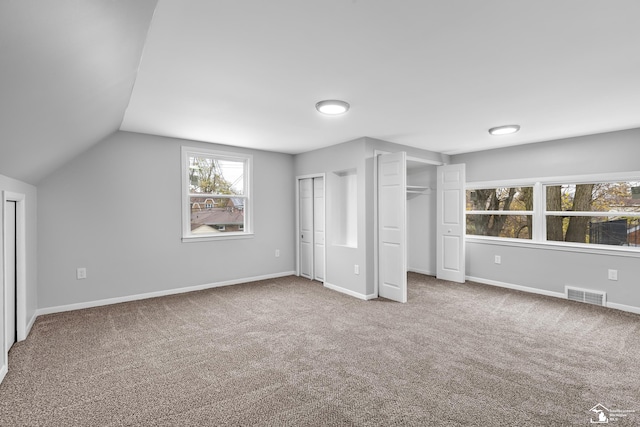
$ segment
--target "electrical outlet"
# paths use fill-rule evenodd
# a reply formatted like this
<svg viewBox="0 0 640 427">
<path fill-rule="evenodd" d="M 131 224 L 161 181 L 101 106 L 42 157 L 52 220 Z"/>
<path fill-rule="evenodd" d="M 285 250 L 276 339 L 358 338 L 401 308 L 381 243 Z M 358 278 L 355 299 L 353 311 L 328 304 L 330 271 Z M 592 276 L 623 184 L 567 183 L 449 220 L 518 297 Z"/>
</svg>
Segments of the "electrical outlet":
<svg viewBox="0 0 640 427">
<path fill-rule="evenodd" d="M 354 274 L 359 275 L 359 265 L 354 265 Z"/>
<path fill-rule="evenodd" d="M 618 279 L 618 271 L 614 269 L 609 269 L 608 272 L 608 279 L 612 281 L 617 281 Z"/>
<path fill-rule="evenodd" d="M 87 273 L 86 268 L 77 268 L 77 279 L 79 280 L 88 278 L 87 277 Z"/>
<path fill-rule="evenodd" d="M 495 256 L 494 260 L 495 264 L 501 264 L 501 256 L 499 255 L 495 255 Z"/>
<path fill-rule="evenodd" d="M 280 251 L 281 250 L 277 249 L 275 251 L 275 257 L 280 257 Z"/>
</svg>

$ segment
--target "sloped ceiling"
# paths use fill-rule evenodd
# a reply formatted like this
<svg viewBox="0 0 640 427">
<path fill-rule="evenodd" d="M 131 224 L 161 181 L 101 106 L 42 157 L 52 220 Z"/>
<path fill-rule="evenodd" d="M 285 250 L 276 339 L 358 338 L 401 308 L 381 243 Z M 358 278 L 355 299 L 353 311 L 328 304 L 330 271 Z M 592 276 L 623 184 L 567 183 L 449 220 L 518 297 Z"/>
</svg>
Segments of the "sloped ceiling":
<svg viewBox="0 0 640 427">
<path fill-rule="evenodd" d="M 42 0 L 0 0 L 0 174 L 34 184 L 64 163 L 119 128 L 132 90 L 156 0 L 116 1 Z"/>
<path fill-rule="evenodd" d="M 34 184 L 66 161 L 117 129 L 292 153 L 302 152 L 366 136 L 450 154 L 640 127 L 640 2 L 636 0 L 542 0 L 532 1 L 494 0 L 472 1 L 450 0 L 269 0 L 162 0 L 156 1 L 135 0 L 0 0 L 0 173 Z M 340 117 L 323 117 L 314 110 L 315 102 L 335 98 L 351 102 L 350 113 Z M 487 128 L 512 123 L 521 125 L 521 131 L 513 136 L 490 137 Z"/>
</svg>

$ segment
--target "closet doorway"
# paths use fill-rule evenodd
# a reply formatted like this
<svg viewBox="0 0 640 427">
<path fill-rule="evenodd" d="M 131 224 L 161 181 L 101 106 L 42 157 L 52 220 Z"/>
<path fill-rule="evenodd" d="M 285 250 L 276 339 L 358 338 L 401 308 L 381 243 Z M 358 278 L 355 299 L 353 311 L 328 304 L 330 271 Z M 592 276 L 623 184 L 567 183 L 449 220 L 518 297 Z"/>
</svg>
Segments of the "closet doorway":
<svg viewBox="0 0 640 427">
<path fill-rule="evenodd" d="M 316 280 L 324 283 L 326 275 L 325 261 L 326 257 L 325 244 L 325 174 L 297 177 L 296 191 L 297 195 L 297 274 L 311 280 Z"/>
<path fill-rule="evenodd" d="M 443 271 L 450 272 L 453 267 L 464 282 L 464 202 L 460 202 L 459 196 L 464 194 L 464 165 L 443 165 L 439 162 L 407 156 L 405 152 L 388 153 L 376 152 L 375 175 L 377 184 L 376 199 L 376 230 L 374 294 L 399 302 L 407 302 L 407 272 L 412 271 L 453 280 L 453 276 L 443 277 Z M 458 178 L 454 183 L 449 177 L 454 175 Z M 450 222 L 456 220 L 457 228 Z M 443 176 L 447 178 L 444 183 Z"/>
</svg>

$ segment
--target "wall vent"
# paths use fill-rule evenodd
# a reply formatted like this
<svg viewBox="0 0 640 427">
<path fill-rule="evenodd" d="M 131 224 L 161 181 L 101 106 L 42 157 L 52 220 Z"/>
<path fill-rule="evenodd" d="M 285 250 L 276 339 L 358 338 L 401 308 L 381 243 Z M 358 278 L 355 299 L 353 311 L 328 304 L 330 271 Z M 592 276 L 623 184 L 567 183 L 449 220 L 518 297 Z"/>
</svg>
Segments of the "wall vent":
<svg viewBox="0 0 640 427">
<path fill-rule="evenodd" d="M 606 306 L 606 293 L 602 291 L 597 291 L 589 290 L 566 286 L 565 288 L 568 301 L 569 300 L 576 301 L 590 304 L 602 306 Z"/>
</svg>

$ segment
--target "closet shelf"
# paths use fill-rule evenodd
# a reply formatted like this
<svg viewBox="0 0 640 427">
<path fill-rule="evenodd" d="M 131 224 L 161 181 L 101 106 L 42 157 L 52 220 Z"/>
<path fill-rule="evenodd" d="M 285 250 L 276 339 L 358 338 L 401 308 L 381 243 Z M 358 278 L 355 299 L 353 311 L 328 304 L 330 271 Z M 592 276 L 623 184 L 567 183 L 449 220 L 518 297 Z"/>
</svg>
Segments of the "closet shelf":
<svg viewBox="0 0 640 427">
<path fill-rule="evenodd" d="M 430 194 L 431 192 L 431 188 L 426 186 L 417 186 L 407 185 L 406 187 L 406 191 L 407 193 L 418 194 Z"/>
</svg>

